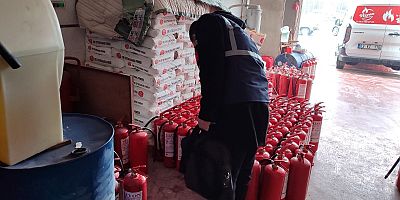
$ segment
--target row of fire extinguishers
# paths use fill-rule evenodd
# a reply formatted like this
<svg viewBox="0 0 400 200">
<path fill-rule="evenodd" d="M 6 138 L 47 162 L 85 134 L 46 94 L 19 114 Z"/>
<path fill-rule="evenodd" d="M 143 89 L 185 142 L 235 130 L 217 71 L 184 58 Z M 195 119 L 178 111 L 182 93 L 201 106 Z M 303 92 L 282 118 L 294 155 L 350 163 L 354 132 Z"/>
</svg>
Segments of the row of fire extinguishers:
<svg viewBox="0 0 400 200">
<path fill-rule="evenodd" d="M 309 102 L 292 98 L 288 99 L 283 97 L 279 97 L 271 101 L 270 106 L 270 111 L 269 126 L 267 134 L 266 143 L 265 147 L 259 147 L 255 156 L 255 160 L 252 171 L 252 178 L 249 184 L 246 200 L 305 200 L 307 192 L 311 170 L 318 147 L 323 117 L 323 108 L 322 103 L 318 103 L 311 107 Z"/>
<path fill-rule="evenodd" d="M 153 130 L 156 134 L 155 135 L 155 144 L 154 159 L 157 161 L 162 161 L 165 167 L 170 168 L 175 168 L 179 170 L 182 155 L 181 144 L 182 139 L 189 135 L 194 127 L 196 127 L 198 123 L 197 118 L 200 111 L 200 96 L 196 96 L 186 101 L 181 104 L 171 108 L 165 111 L 158 116 L 153 118 Z M 149 124 L 152 120 L 150 120 Z"/>
<path fill-rule="evenodd" d="M 154 135 L 153 131 L 150 129 L 133 125 L 126 126 L 120 122 L 115 125 L 114 142 L 115 161 L 114 168 L 114 172 L 116 185 L 115 189 L 116 199 L 131 200 L 141 199 L 146 200 L 147 198 L 147 187 L 148 159 L 148 135 L 150 134 Z"/>
<path fill-rule="evenodd" d="M 315 58 L 308 60 L 303 62 L 300 69 L 298 69 L 295 67 L 290 67 L 286 64 L 279 66 L 275 66 L 268 70 L 269 88 L 270 96 L 275 97 L 275 96 L 286 97 L 290 98 L 295 97 L 302 100 L 310 99 L 313 81 L 315 77 L 315 73 L 317 62 Z"/>
<path fill-rule="evenodd" d="M 116 182 L 116 199 L 131 200 L 141 199 L 142 200 L 147 200 L 147 191 L 148 153 L 149 134 L 153 135 L 154 143 L 154 159 L 158 161 L 163 161 L 166 168 L 175 168 L 179 169 L 182 152 L 180 143 L 183 138 L 190 134 L 193 128 L 197 126 L 197 119 L 200 109 L 200 96 L 192 98 L 181 104 L 171 108 L 165 111 L 158 116 L 152 119 L 143 127 L 132 125 L 125 126 L 120 121 L 115 125 L 114 145 L 116 160 L 114 171 Z M 153 128 L 147 128 L 152 122 Z"/>
</svg>

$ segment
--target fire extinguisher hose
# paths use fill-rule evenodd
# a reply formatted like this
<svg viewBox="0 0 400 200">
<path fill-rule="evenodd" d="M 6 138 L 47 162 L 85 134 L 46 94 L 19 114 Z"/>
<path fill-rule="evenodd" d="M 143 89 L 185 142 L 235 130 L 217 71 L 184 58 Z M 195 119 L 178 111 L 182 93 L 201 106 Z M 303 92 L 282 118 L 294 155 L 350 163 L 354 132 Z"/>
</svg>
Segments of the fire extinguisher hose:
<svg viewBox="0 0 400 200">
<path fill-rule="evenodd" d="M 155 116 L 151 118 L 144 126 L 144 127 L 148 127 L 149 124 L 156 119 L 160 117 L 159 116 Z"/>
<path fill-rule="evenodd" d="M 388 172 L 385 176 L 384 178 L 387 179 L 389 176 L 393 171 L 400 161 L 400 156 Z"/>
<path fill-rule="evenodd" d="M 114 151 L 114 155 L 117 157 L 117 161 L 118 160 L 121 167 L 122 172 L 124 172 L 124 166 L 122 160 L 116 151 Z"/>
</svg>

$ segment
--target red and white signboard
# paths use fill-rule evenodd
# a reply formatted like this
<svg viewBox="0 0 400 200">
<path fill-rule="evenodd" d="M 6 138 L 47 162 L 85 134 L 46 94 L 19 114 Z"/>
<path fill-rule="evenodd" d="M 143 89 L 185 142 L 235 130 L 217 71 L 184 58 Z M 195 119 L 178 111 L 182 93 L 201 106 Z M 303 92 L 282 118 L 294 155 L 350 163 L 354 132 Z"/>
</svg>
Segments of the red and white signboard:
<svg viewBox="0 0 400 200">
<path fill-rule="evenodd" d="M 358 6 L 353 17 L 353 19 L 356 23 L 365 24 L 372 24 L 393 25 L 400 25 L 400 6 Z"/>
</svg>

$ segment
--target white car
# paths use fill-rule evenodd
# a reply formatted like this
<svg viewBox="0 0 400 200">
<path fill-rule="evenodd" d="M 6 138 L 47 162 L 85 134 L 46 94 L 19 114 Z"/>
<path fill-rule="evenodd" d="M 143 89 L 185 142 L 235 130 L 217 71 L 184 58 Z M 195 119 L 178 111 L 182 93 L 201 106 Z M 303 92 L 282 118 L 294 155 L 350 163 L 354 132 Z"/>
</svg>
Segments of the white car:
<svg viewBox="0 0 400 200">
<path fill-rule="evenodd" d="M 337 60 L 336 68 L 343 69 L 344 65 L 347 64 L 354 65 L 359 63 L 380 64 L 396 70 L 400 70 L 400 4 L 361 4 L 351 11 L 349 16 L 345 18 L 341 29 L 339 33 L 339 38 L 343 38 L 343 42 L 338 45 Z"/>
</svg>

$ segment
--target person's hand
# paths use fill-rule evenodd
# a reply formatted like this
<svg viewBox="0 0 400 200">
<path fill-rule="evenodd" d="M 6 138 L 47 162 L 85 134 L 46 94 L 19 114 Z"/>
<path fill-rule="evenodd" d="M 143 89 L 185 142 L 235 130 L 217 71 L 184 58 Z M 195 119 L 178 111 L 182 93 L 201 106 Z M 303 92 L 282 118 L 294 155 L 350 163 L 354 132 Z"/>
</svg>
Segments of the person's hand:
<svg viewBox="0 0 400 200">
<path fill-rule="evenodd" d="M 199 128 L 205 131 L 209 131 L 209 129 L 211 122 L 205 121 L 199 118 L 198 119 L 198 124 Z"/>
</svg>

